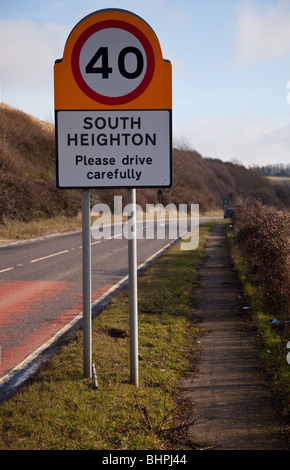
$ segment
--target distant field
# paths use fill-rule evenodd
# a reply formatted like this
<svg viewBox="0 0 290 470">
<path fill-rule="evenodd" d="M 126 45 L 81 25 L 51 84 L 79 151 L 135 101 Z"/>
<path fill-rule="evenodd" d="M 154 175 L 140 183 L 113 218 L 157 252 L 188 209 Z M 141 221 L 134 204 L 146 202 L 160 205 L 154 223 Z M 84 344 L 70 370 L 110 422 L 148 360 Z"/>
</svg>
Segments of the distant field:
<svg viewBox="0 0 290 470">
<path fill-rule="evenodd" d="M 266 178 L 268 179 L 275 182 L 288 183 L 290 184 L 290 177 L 282 177 L 274 176 L 270 176 Z"/>
</svg>

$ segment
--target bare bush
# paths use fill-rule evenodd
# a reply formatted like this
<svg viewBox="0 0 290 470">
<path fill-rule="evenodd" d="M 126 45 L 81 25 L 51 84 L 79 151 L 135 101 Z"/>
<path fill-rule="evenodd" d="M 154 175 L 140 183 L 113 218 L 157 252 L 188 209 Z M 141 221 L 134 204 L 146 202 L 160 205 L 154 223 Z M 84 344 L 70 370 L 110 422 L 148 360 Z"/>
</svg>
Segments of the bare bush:
<svg viewBox="0 0 290 470">
<path fill-rule="evenodd" d="M 273 207 L 264 205 L 259 201 L 247 201 L 236 207 L 233 213 L 233 225 L 234 233 L 240 245 L 245 250 L 248 259 L 253 271 L 257 273 L 269 298 L 287 317 L 290 313 L 290 213 L 286 211 L 280 211 Z"/>
<path fill-rule="evenodd" d="M 0 172 L 0 223 L 5 223 L 11 220 L 29 221 L 39 219 L 45 217 L 49 218 L 58 215 L 75 216 L 79 210 L 79 197 L 78 193 L 71 191 L 62 192 L 56 189 L 54 182 L 50 181 L 33 180 L 19 177 L 11 174 L 7 175 Z"/>
</svg>

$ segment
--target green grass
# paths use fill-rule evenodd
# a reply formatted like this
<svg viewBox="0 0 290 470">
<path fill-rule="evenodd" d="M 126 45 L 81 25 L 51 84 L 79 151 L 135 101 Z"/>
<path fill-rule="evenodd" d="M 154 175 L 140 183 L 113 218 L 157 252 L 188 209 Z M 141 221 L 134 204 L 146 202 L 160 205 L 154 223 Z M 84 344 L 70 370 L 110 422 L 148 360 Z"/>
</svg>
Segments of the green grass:
<svg viewBox="0 0 290 470">
<path fill-rule="evenodd" d="M 12 397 L 0 406 L 0 450 L 83 450 L 88 449 L 111 450 L 139 450 L 168 449 L 180 444 L 177 429 L 182 414 L 186 412 L 187 419 L 191 419 L 185 403 L 181 403 L 178 396 L 178 384 L 181 377 L 193 367 L 194 339 L 203 332 L 195 327 L 192 315 L 192 287 L 197 281 L 197 268 L 204 260 L 204 249 L 211 224 L 203 224 L 200 229 L 200 244 L 198 249 L 193 251 L 180 251 L 178 242 L 156 262 L 148 268 L 138 281 L 139 307 L 139 389 L 130 384 L 128 291 L 124 290 L 114 298 L 108 307 L 98 316 L 93 319 L 93 361 L 96 367 L 99 389 L 94 389 L 92 380 L 83 377 L 82 364 L 83 337 L 81 331 L 49 361 L 45 364 L 33 379 Z M 112 329 L 123 330 L 123 337 L 116 338 Z"/>
</svg>

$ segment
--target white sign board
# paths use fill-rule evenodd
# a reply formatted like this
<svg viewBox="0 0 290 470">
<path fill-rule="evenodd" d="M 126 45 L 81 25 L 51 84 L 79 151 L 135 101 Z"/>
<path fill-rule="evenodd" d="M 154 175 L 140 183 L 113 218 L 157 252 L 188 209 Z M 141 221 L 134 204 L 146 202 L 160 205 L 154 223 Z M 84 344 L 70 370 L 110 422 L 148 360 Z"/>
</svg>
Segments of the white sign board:
<svg viewBox="0 0 290 470">
<path fill-rule="evenodd" d="M 152 187 L 169 186 L 171 182 L 171 160 L 169 156 L 171 152 L 171 110 L 130 110 L 88 111 L 69 110 L 56 112 L 57 144 L 57 151 L 58 157 L 57 174 L 58 188 L 109 188 Z"/>
</svg>

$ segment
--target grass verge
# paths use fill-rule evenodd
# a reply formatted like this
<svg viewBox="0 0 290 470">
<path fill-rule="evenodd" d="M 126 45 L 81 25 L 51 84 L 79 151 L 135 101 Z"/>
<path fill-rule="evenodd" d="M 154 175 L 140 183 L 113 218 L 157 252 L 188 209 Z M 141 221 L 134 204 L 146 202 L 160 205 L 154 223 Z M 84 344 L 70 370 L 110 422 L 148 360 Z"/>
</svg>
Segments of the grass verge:
<svg viewBox="0 0 290 470">
<path fill-rule="evenodd" d="M 182 448 L 180 441 L 180 417 L 183 413 L 183 421 L 188 422 L 192 419 L 191 412 L 186 409 L 186 404 L 179 402 L 177 390 L 179 380 L 185 372 L 193 368 L 194 339 L 202 332 L 195 326 L 192 315 L 192 287 L 198 280 L 198 267 L 204 260 L 204 250 L 211 224 L 205 224 L 200 227 L 200 239 L 199 248 L 193 251 L 181 251 L 178 242 L 156 262 L 147 269 L 138 281 L 139 307 L 139 363 L 140 385 L 139 389 L 129 384 L 129 344 L 128 291 L 124 290 L 114 298 L 108 307 L 98 316 L 93 319 L 93 358 L 100 388 L 94 390 L 92 380 L 83 378 L 82 371 L 82 332 L 62 348 L 49 362 L 45 364 L 33 379 L 0 407 L 0 450 L 87 450 L 158 450 L 174 448 L 178 442 L 178 449 Z"/>
<path fill-rule="evenodd" d="M 260 356 L 264 364 L 268 380 L 267 385 L 271 387 L 282 415 L 290 423 L 290 366 L 287 361 L 287 344 L 290 339 L 290 324 L 283 321 L 285 317 L 282 312 L 280 314 L 276 307 L 267 301 L 267 293 L 262 288 L 258 278 L 251 270 L 246 256 L 240 248 L 233 234 L 230 226 L 228 226 L 227 232 L 230 243 L 232 259 L 244 289 L 245 295 L 251 308 L 253 327 L 256 329 L 258 341 L 260 348 Z M 287 438 L 290 440 L 290 425 Z"/>
</svg>

